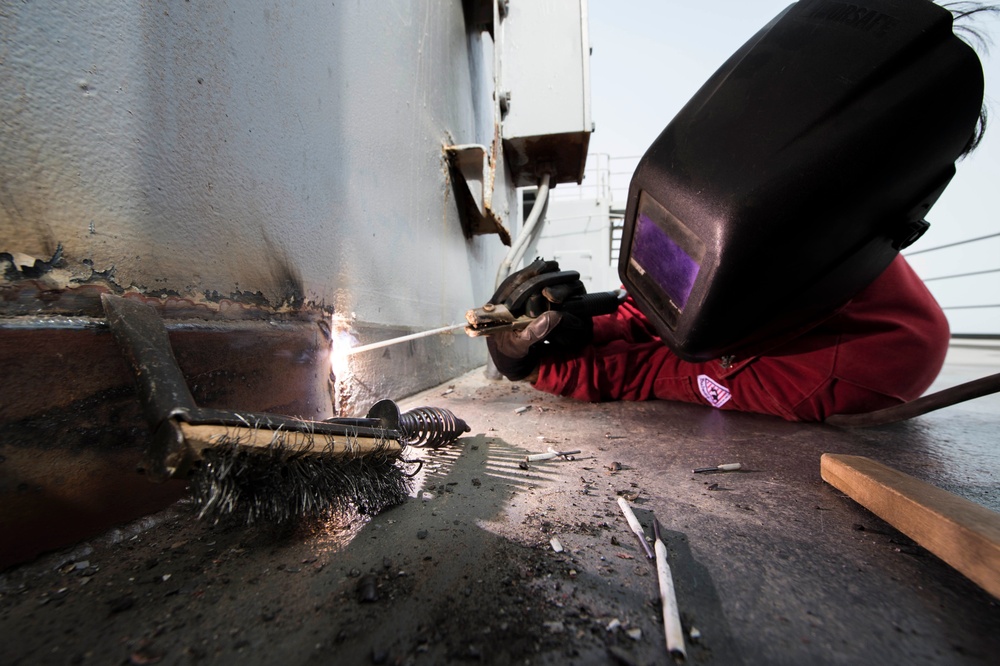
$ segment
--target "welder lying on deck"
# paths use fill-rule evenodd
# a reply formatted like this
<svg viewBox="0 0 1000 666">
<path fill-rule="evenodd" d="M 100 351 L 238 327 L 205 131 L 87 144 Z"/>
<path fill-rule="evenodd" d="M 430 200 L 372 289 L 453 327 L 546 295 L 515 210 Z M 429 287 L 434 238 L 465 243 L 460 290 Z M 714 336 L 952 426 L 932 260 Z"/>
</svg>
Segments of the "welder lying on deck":
<svg viewBox="0 0 1000 666">
<path fill-rule="evenodd" d="M 661 342 L 651 324 L 630 298 L 615 314 L 593 317 L 592 324 L 552 310 L 543 314 L 522 331 L 498 333 L 488 337 L 488 348 L 499 371 L 511 380 L 527 379 L 539 390 L 589 401 L 662 399 L 699 403 L 722 409 L 772 414 L 791 421 L 820 421 L 834 414 L 869 412 L 919 398 L 937 376 L 944 361 L 949 337 L 948 321 L 935 300 L 901 255 L 870 285 L 818 325 L 775 343 L 763 352 L 741 360 L 686 363 Z"/>
<path fill-rule="evenodd" d="M 541 292 L 556 308 L 533 307 L 540 315 L 521 331 L 493 332 L 487 343 L 499 371 L 511 379 L 530 379 L 537 389 L 585 400 L 664 399 L 703 403 L 717 408 L 772 414 L 793 421 L 820 421 L 834 415 L 864 413 L 912 401 L 930 386 L 944 362 L 950 327 L 937 303 L 898 252 L 913 243 L 929 226 L 923 218 L 955 174 L 955 161 L 976 147 L 985 126 L 982 67 L 973 49 L 954 33 L 955 23 L 979 14 L 998 14 L 1000 7 L 975 3 L 936 4 L 924 1 L 870 0 L 857 12 L 840 3 L 801 0 L 787 8 L 735 53 L 668 125 L 639 162 L 630 185 L 622 232 L 619 275 L 631 298 L 613 314 L 584 319 L 558 311 L 559 299 Z M 504 302 L 503 284 L 491 303 Z"/>
</svg>

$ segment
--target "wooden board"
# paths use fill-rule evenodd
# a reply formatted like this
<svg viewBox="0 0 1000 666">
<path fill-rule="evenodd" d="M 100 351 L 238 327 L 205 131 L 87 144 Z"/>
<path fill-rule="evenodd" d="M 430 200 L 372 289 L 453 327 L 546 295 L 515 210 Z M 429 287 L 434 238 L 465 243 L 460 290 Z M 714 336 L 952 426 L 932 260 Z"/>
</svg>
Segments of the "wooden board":
<svg viewBox="0 0 1000 666">
<path fill-rule="evenodd" d="M 837 488 L 953 567 L 995 597 L 1000 598 L 1000 514 L 865 457 L 826 453 L 821 456 L 821 475 L 824 480 Z"/>
</svg>

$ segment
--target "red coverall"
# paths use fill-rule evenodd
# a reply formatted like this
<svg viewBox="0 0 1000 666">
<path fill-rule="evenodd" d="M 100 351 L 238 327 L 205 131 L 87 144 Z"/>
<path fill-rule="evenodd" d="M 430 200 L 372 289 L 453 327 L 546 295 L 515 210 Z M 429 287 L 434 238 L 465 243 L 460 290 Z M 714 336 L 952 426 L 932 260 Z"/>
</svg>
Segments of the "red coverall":
<svg viewBox="0 0 1000 666">
<path fill-rule="evenodd" d="M 540 390 L 587 401 L 665 399 L 707 404 L 722 409 L 772 414 L 790 421 L 820 421 L 834 414 L 868 412 L 915 399 L 924 392 L 940 372 L 949 342 L 948 322 L 932 295 L 900 255 L 876 280 L 826 320 L 791 340 L 780 342 L 764 354 L 738 360 L 726 368 L 718 361 L 692 363 L 683 361 L 659 340 L 653 327 L 630 299 L 614 314 L 594 317 L 594 342 L 576 355 L 553 353 L 542 357 L 534 387 Z"/>
</svg>

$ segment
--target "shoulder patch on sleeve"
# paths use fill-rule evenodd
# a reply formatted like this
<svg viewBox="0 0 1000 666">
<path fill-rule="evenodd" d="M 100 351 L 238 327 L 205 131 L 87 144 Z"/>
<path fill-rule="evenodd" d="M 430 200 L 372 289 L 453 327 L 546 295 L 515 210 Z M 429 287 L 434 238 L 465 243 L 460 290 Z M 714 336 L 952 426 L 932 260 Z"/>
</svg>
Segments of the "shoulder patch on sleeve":
<svg viewBox="0 0 1000 666">
<path fill-rule="evenodd" d="M 731 399 L 731 391 L 706 375 L 702 374 L 697 377 L 698 388 L 701 394 L 709 404 L 716 408 L 719 408 Z"/>
</svg>

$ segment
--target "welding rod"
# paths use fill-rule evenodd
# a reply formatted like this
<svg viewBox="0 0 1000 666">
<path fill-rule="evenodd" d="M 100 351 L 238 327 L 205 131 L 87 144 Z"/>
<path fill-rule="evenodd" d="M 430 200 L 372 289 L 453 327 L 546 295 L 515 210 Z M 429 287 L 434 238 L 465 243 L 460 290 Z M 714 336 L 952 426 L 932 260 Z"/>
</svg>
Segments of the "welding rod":
<svg viewBox="0 0 1000 666">
<path fill-rule="evenodd" d="M 640 543 L 644 550 L 648 559 L 654 559 L 655 555 L 646 540 L 644 532 L 642 527 L 628 503 L 624 497 L 619 497 L 617 501 L 622 510 L 631 529 L 638 538 Z"/>
<path fill-rule="evenodd" d="M 697 468 L 692 470 L 693 473 L 704 473 L 722 471 L 736 471 L 741 469 L 742 467 L 741 463 L 728 463 L 714 466 Z"/>
<path fill-rule="evenodd" d="M 533 454 L 527 455 L 524 462 L 534 462 L 548 460 L 560 457 L 567 457 L 580 454 L 581 450 L 556 451 L 550 447 L 546 453 Z"/>
<path fill-rule="evenodd" d="M 654 544 L 659 587 L 666 644 L 667 649 L 671 656 L 675 658 L 686 659 L 686 652 L 683 634 L 673 581 L 669 564 L 667 560 L 667 549 L 661 538 L 658 520 L 654 519 Z"/>
<path fill-rule="evenodd" d="M 346 356 L 353 355 L 358 353 L 389 346 L 413 340 L 449 332 L 465 328 L 467 324 L 456 324 L 417 333 L 402 336 L 382 341 L 359 346 L 348 349 L 342 353 Z"/>
</svg>

